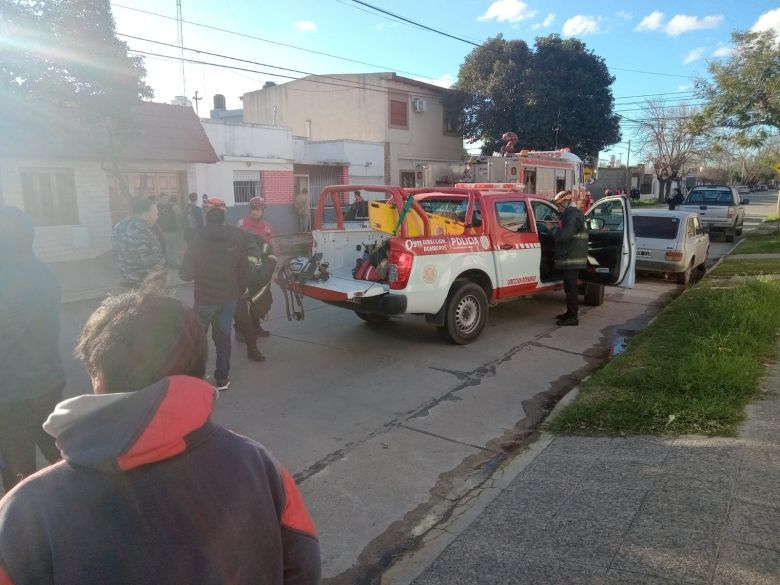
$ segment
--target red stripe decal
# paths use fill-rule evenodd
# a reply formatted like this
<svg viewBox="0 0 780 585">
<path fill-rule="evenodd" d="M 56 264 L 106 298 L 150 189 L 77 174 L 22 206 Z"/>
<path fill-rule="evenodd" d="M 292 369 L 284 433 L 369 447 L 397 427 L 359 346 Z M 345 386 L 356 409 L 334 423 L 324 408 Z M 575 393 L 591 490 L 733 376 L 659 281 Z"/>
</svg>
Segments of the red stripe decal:
<svg viewBox="0 0 780 585">
<path fill-rule="evenodd" d="M 165 397 L 142 434 L 129 450 L 118 458 L 118 466 L 124 471 L 172 457 L 186 450 L 185 436 L 207 422 L 212 410 L 214 399 L 214 390 L 207 382 L 187 376 L 170 376 Z"/>
<path fill-rule="evenodd" d="M 0 565 L 0 585 L 14 585 L 14 583 L 10 577 L 7 573 L 2 565 Z"/>
<path fill-rule="evenodd" d="M 282 525 L 293 530 L 305 533 L 314 537 L 318 536 L 312 519 L 292 476 L 287 469 L 280 465 L 281 472 L 286 499 L 283 513 L 281 521 Z"/>
</svg>

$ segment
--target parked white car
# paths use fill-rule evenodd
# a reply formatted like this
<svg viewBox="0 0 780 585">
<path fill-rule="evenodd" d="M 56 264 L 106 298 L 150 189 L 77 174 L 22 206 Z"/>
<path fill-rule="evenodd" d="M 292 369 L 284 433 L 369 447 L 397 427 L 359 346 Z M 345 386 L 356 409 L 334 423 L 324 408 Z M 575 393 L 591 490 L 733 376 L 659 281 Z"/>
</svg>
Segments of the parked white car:
<svg viewBox="0 0 780 585">
<path fill-rule="evenodd" d="M 702 227 L 698 214 L 687 211 L 672 211 L 657 209 L 632 209 L 637 252 L 636 272 L 652 272 L 674 274 L 679 284 L 688 284 L 692 272 L 697 269 L 703 270 L 709 254 L 709 236 Z"/>
</svg>

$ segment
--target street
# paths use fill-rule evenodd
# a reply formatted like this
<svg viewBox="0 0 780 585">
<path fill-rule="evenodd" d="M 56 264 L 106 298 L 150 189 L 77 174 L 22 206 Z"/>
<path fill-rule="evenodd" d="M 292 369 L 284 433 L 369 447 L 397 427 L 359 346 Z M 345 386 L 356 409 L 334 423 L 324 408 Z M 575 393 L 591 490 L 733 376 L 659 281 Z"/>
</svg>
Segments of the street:
<svg viewBox="0 0 780 585">
<path fill-rule="evenodd" d="M 214 415 L 217 423 L 264 443 L 295 474 L 320 532 L 325 576 L 333 582 L 360 582 L 389 564 L 395 554 L 451 510 L 452 504 L 506 459 L 519 452 L 554 402 L 586 375 L 629 341 L 681 287 L 659 278 L 640 278 L 633 290 L 608 289 L 607 300 L 601 307 L 583 307 L 579 328 L 555 327 L 553 316 L 561 311 L 564 293 L 550 293 L 499 305 L 491 310 L 487 328 L 478 341 L 468 346 L 448 346 L 422 318 L 408 316 L 383 325 L 368 325 L 346 310 L 308 301 L 304 322 L 287 322 L 282 293 L 276 289 L 272 316 L 266 327 L 273 335 L 260 344 L 269 361 L 259 364 L 248 362 L 241 345 L 234 344 L 230 390 L 221 395 Z M 63 304 L 62 355 L 72 355 L 74 340 L 95 302 Z M 89 381 L 80 364 L 67 361 L 67 397 L 90 391 Z M 775 194 L 752 194 L 748 217 L 763 217 L 774 206 Z M 711 247 L 711 264 L 732 246 L 715 238 Z M 189 304 L 192 288 L 183 286 L 174 292 Z"/>
</svg>

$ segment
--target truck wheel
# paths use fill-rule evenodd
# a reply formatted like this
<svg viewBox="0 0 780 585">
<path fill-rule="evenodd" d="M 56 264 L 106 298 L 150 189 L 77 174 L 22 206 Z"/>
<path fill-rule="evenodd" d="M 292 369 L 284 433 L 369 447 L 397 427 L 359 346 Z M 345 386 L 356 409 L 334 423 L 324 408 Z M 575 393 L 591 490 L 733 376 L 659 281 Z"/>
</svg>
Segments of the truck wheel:
<svg viewBox="0 0 780 585">
<path fill-rule="evenodd" d="M 584 304 L 591 306 L 598 306 L 603 305 L 605 293 L 605 286 L 600 284 L 590 283 L 585 283 L 584 288 Z"/>
<path fill-rule="evenodd" d="M 358 317 L 368 323 L 376 324 L 380 324 L 385 323 L 389 320 L 389 317 L 385 315 L 376 314 L 359 311 L 356 310 L 355 313 Z"/>
<path fill-rule="evenodd" d="M 676 279 L 677 284 L 684 285 L 688 285 L 690 281 L 691 275 L 694 265 L 694 259 L 692 259 L 686 270 L 677 274 Z"/>
<path fill-rule="evenodd" d="M 488 301 L 484 290 L 478 285 L 472 282 L 468 282 L 453 288 L 447 301 L 444 326 L 437 328 L 440 335 L 449 342 L 460 345 L 468 344 L 476 339 L 481 333 L 487 321 Z"/>
</svg>

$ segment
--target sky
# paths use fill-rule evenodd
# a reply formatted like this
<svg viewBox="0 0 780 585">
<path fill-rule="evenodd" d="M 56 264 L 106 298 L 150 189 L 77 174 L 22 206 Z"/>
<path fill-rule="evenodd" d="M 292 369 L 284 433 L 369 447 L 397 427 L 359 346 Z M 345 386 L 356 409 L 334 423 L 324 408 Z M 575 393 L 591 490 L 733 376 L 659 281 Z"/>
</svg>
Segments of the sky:
<svg viewBox="0 0 780 585">
<path fill-rule="evenodd" d="M 729 56 L 731 31 L 744 30 L 780 29 L 780 0 L 700 0 L 676 1 L 654 0 L 580 2 L 572 0 L 351 0 L 235 0 L 205 1 L 181 0 L 184 56 L 188 59 L 246 69 L 242 70 L 185 62 L 183 78 L 179 56 L 175 0 L 122 0 L 112 3 L 117 32 L 133 51 L 144 51 L 148 84 L 155 90 L 155 101 L 167 102 L 179 95 L 204 97 L 199 103 L 200 115 L 207 116 L 215 93 L 225 94 L 228 108 L 241 108 L 240 95 L 259 89 L 267 80 L 280 83 L 312 73 L 335 74 L 389 71 L 446 87 L 456 81 L 460 66 L 474 46 L 499 33 L 507 39 L 522 39 L 532 46 L 536 37 L 556 33 L 564 37 L 577 37 L 604 60 L 614 79 L 615 111 L 626 118 L 639 115 L 647 97 L 662 99 L 669 104 L 697 104 L 692 88 L 696 78 L 707 77 L 707 62 Z M 621 161 L 636 162 L 636 138 L 631 152 L 629 145 L 635 125 L 627 120 L 622 125 L 622 142 L 601 153 L 601 159 L 613 155 Z M 458 38 L 428 31 L 372 9 L 371 5 Z"/>
</svg>

